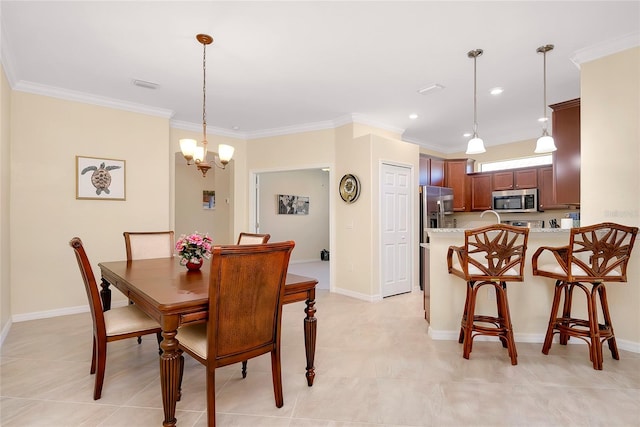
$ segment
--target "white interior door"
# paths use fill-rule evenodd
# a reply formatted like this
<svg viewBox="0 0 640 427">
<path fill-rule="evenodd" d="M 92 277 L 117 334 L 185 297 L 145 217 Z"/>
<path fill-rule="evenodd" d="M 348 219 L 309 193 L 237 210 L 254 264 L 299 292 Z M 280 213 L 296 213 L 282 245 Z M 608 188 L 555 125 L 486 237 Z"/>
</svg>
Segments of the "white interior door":
<svg viewBox="0 0 640 427">
<path fill-rule="evenodd" d="M 382 296 L 385 297 L 411 291 L 412 275 L 411 261 L 412 235 L 412 226 L 413 220 L 411 212 L 411 169 L 406 167 L 384 164 L 381 169 L 382 177 L 381 199 L 382 249 L 381 270 L 382 284 Z"/>
</svg>

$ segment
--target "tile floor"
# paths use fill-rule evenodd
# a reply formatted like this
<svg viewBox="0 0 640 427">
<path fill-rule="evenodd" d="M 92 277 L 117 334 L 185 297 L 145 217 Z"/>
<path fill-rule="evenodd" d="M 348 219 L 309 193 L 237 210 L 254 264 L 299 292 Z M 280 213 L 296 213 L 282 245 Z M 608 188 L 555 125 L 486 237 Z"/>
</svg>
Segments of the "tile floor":
<svg viewBox="0 0 640 427">
<path fill-rule="evenodd" d="M 606 352 L 603 372 L 592 370 L 585 345 L 553 346 L 549 356 L 541 355 L 541 344 L 518 343 L 519 365 L 511 366 L 506 351 L 496 342 L 476 342 L 470 360 L 463 360 L 461 345 L 452 341 L 432 341 L 428 336 L 419 291 L 369 303 L 320 290 L 316 300 L 318 327 L 315 386 L 306 387 L 302 323 L 304 303 L 286 305 L 283 320 L 283 359 L 284 407 L 277 409 L 274 404 L 268 355 L 250 361 L 248 377 L 242 380 L 239 365 L 218 369 L 216 378 L 218 426 L 352 426 L 640 426 L 640 354 L 621 351 L 621 361 L 614 361 Z M 0 352 L 0 425 L 5 426 L 160 426 L 163 418 L 155 337 L 149 335 L 139 346 L 134 338 L 109 344 L 105 383 L 101 400 L 92 401 L 93 377 L 89 375 L 91 348 L 90 317 L 87 313 L 13 324 Z M 187 356 L 182 400 L 177 407 L 178 426 L 206 426 L 204 368 Z"/>
</svg>

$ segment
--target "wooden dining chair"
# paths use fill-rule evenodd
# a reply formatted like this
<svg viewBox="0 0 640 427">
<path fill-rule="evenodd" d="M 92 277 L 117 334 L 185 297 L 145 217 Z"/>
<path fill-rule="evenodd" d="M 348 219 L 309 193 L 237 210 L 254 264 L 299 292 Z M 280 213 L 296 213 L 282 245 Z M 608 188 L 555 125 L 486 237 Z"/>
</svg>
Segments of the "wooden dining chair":
<svg viewBox="0 0 640 427">
<path fill-rule="evenodd" d="M 272 379 L 276 405 L 279 409 L 283 404 L 280 349 L 282 309 L 287 271 L 291 252 L 296 244 L 292 241 L 260 245 L 237 245 L 213 247 L 209 283 L 209 311 L 207 323 L 178 328 L 178 347 L 206 366 L 208 427 L 215 426 L 215 372 L 216 368 L 244 361 L 267 353 L 271 353 Z M 179 384 L 183 380 L 181 372 Z"/>
<path fill-rule="evenodd" d="M 237 245 L 258 244 L 264 244 L 268 242 L 270 238 L 270 234 L 261 234 L 241 232 L 239 235 Z"/>
<path fill-rule="evenodd" d="M 241 232 L 238 238 L 237 245 L 262 244 L 264 244 L 268 242 L 270 238 L 270 234 L 265 234 L 251 233 Z M 247 375 L 247 362 L 246 360 L 242 362 L 241 374 L 244 379 Z"/>
<path fill-rule="evenodd" d="M 174 243 L 174 231 L 153 231 L 149 232 L 124 232 L 123 234 L 125 241 L 126 254 L 127 260 L 159 258 L 164 258 L 173 256 L 175 250 Z"/>
<path fill-rule="evenodd" d="M 582 339 L 588 344 L 590 359 L 595 370 L 603 370 L 603 344 L 606 340 L 614 360 L 618 360 L 619 356 L 607 300 L 605 282 L 627 282 L 627 267 L 638 231 L 638 227 L 631 227 L 613 223 L 601 223 L 593 225 L 571 229 L 568 246 L 556 247 L 541 246 L 532 257 L 533 275 L 548 277 L 555 280 L 555 289 L 550 318 L 542 350 L 543 354 L 548 355 L 552 343 L 553 335 L 558 333 L 560 345 L 566 345 L 570 337 Z M 576 288 L 584 292 L 586 303 L 586 319 L 572 314 L 573 292 Z M 598 319 L 599 309 L 603 314 L 602 324 Z"/>
<path fill-rule="evenodd" d="M 74 250 L 87 295 L 93 323 L 93 347 L 90 374 L 96 374 L 93 400 L 100 400 L 104 379 L 107 350 L 107 343 L 114 341 L 155 333 L 160 333 L 161 329 L 158 323 L 134 305 L 113 308 L 103 313 L 101 300 L 93 271 L 80 238 L 76 237 L 70 240 L 70 245 Z"/>
<path fill-rule="evenodd" d="M 463 343 L 463 358 L 469 359 L 472 348 L 472 340 L 478 335 L 496 336 L 508 350 L 512 365 L 517 365 L 517 354 L 507 296 L 507 282 L 514 281 L 523 282 L 525 258 L 529 228 L 500 224 L 496 224 L 480 228 L 465 230 L 465 242 L 463 246 L 451 246 L 447 254 L 448 271 L 466 281 L 466 298 L 462 316 L 459 343 Z M 476 315 L 476 303 L 478 291 L 485 286 L 493 287 L 496 295 L 497 315 Z"/>
<path fill-rule="evenodd" d="M 175 249 L 174 240 L 174 231 L 147 231 L 143 232 L 123 232 L 125 243 L 127 261 L 139 259 L 147 259 L 172 257 Z M 157 339 L 159 347 L 159 352 L 161 352 L 160 345 L 162 338 L 161 333 L 157 333 Z M 141 338 L 139 335 L 137 339 L 139 345 L 141 342 Z"/>
</svg>

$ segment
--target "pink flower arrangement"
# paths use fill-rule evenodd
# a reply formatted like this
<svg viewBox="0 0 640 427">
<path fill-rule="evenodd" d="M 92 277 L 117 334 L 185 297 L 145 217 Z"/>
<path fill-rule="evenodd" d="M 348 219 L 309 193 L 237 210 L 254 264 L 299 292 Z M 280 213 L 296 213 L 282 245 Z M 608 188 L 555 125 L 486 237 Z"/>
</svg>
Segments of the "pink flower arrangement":
<svg viewBox="0 0 640 427">
<path fill-rule="evenodd" d="M 181 235 L 176 244 L 176 250 L 181 257 L 180 264 L 185 266 L 188 262 L 195 263 L 201 263 L 203 258 L 208 259 L 211 257 L 212 239 L 205 233 L 204 235 L 200 234 L 196 231 L 195 233 L 188 235 Z"/>
</svg>

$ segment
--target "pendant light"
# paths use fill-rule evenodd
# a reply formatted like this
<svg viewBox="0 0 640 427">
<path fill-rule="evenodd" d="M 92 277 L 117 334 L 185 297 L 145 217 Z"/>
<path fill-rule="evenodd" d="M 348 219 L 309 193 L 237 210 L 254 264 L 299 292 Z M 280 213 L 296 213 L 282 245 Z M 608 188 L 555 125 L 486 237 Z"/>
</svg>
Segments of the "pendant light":
<svg viewBox="0 0 640 427">
<path fill-rule="evenodd" d="M 546 53 L 554 49 L 554 45 L 549 44 L 539 47 L 536 51 L 543 54 L 543 85 L 544 89 L 543 102 L 543 116 L 540 120 L 543 124 L 543 129 L 542 136 L 537 141 L 536 147 L 534 151 L 536 153 L 547 153 L 556 151 L 556 147 L 553 138 L 548 133 L 547 127 L 548 127 L 547 107 L 546 94 Z"/>
<path fill-rule="evenodd" d="M 476 61 L 477 57 L 483 54 L 483 49 L 474 49 L 476 50 L 469 51 L 467 55 L 474 60 L 474 115 L 473 134 L 472 139 L 469 140 L 467 149 L 465 154 L 478 154 L 486 152 L 483 141 L 477 134 L 477 99 L 476 76 Z"/>
<path fill-rule="evenodd" d="M 207 150 L 206 113 L 206 45 L 213 43 L 213 38 L 206 34 L 199 34 L 195 37 L 203 46 L 203 104 L 202 109 L 203 135 L 202 146 L 198 146 L 196 140 L 192 139 L 180 139 L 180 145 L 181 151 L 189 166 L 195 163 L 197 169 L 201 172 L 203 177 L 205 177 L 212 164 L 224 170 L 231 159 L 234 151 L 234 147 L 224 144 L 218 145 L 218 153 L 212 162 L 206 162 Z"/>
</svg>

